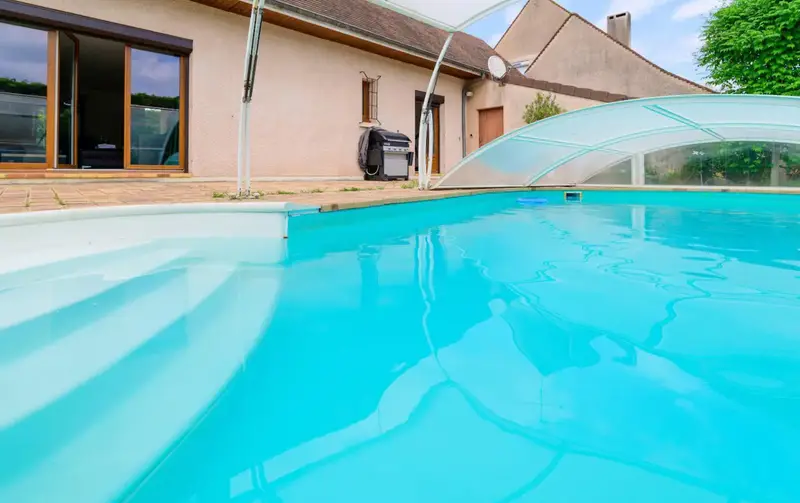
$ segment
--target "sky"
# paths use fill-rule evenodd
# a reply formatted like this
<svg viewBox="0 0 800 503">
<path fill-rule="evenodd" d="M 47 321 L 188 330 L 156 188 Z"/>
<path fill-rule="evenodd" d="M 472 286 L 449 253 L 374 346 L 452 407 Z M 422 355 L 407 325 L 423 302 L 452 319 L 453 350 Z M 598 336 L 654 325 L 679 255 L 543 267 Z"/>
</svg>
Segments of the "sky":
<svg viewBox="0 0 800 503">
<path fill-rule="evenodd" d="M 701 44 L 699 34 L 708 14 L 724 0 L 555 0 L 567 10 L 575 12 L 605 30 L 606 15 L 629 11 L 632 16 L 632 48 L 660 66 L 672 72 L 697 82 L 704 83 L 706 74 L 704 69 L 696 67 L 694 55 Z M 485 40 L 493 47 L 525 4 L 524 0 L 474 24 L 466 31 Z"/>
<path fill-rule="evenodd" d="M 46 31 L 30 29 L 4 23 L 0 23 L 0 77 L 39 83 L 46 83 L 47 73 L 47 44 L 48 36 Z"/>
</svg>

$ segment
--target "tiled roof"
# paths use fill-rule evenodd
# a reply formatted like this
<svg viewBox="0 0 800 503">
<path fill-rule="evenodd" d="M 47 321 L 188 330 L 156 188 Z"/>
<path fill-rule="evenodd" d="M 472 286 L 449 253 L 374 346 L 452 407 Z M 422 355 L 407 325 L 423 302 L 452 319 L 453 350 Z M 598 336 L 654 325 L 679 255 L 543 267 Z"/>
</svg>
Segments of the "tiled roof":
<svg viewBox="0 0 800 503">
<path fill-rule="evenodd" d="M 331 26 L 370 39 L 436 59 L 447 37 L 447 32 L 364 0 L 266 0 L 270 8 L 321 24 Z M 498 55 L 487 43 L 480 39 L 458 31 L 455 35 L 444 61 L 481 74 L 485 77 L 489 74 L 487 64 L 489 56 Z M 617 101 L 628 97 L 604 92 L 547 82 L 528 78 L 514 68 L 509 68 L 508 75 L 502 80 L 509 84 L 528 87 L 601 101 Z M 250 6 L 242 0 L 191 0 L 207 5 L 243 15 L 249 15 Z"/>
<path fill-rule="evenodd" d="M 438 56 L 447 37 L 447 32 L 364 0 L 267 0 L 269 4 L 279 9 L 294 12 L 308 18 L 316 19 L 327 24 L 331 24 L 367 37 L 401 47 L 434 58 Z M 476 71 L 488 73 L 487 62 L 489 57 L 496 54 L 488 44 L 479 38 L 459 32 L 455 36 L 444 61 Z"/>
</svg>

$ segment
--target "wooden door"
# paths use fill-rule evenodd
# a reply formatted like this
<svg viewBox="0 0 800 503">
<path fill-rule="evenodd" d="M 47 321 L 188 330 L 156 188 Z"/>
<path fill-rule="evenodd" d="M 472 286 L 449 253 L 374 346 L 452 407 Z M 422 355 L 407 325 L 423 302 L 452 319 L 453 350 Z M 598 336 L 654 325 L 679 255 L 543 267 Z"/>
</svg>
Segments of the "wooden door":
<svg viewBox="0 0 800 503">
<path fill-rule="evenodd" d="M 481 147 L 504 134 L 503 117 L 503 107 L 498 107 L 479 111 L 479 146 Z"/>
<path fill-rule="evenodd" d="M 433 174 L 440 174 L 440 108 L 435 106 L 432 110 L 433 120 L 433 153 L 432 166 L 431 170 Z"/>
</svg>

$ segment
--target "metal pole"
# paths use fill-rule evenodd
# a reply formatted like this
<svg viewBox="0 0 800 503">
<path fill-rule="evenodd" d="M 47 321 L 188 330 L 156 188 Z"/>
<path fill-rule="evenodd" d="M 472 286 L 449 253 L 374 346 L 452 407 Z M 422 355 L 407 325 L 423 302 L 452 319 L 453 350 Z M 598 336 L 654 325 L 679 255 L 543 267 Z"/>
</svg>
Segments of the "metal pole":
<svg viewBox="0 0 800 503">
<path fill-rule="evenodd" d="M 441 65 L 455 33 L 451 32 L 446 40 L 433 70 L 428 86 L 422 108 L 419 127 L 418 145 L 419 187 L 420 190 L 427 190 L 430 185 L 430 166 L 427 153 L 427 144 L 429 129 L 433 127 L 431 123 L 431 113 L 430 100 L 436 86 Z"/>
<path fill-rule="evenodd" d="M 245 150 L 244 177 L 244 195 L 249 197 L 251 193 L 251 141 L 250 121 L 251 103 L 247 102 L 245 110 L 245 122 L 247 126 L 245 132 L 245 136 L 244 140 Z"/>
<path fill-rule="evenodd" d="M 247 127 L 246 115 L 247 117 L 247 103 L 243 101 L 241 105 L 240 114 L 240 120 L 238 138 L 238 149 L 237 172 L 237 195 L 242 195 L 243 191 L 243 172 L 245 148 L 244 143 L 244 137 Z"/>
<path fill-rule="evenodd" d="M 430 120 L 427 127 L 428 129 L 428 138 L 427 140 L 428 156 L 426 160 L 426 180 L 428 184 L 428 188 L 430 185 L 430 180 L 432 176 L 432 168 L 434 153 L 434 149 L 435 145 L 434 141 L 435 137 L 435 122 L 432 120 Z M 432 119 L 432 113 L 428 116 Z"/>
<path fill-rule="evenodd" d="M 643 153 L 634 153 L 631 159 L 632 184 L 638 186 L 645 184 L 645 159 Z"/>
<path fill-rule="evenodd" d="M 239 197 L 250 197 L 250 133 L 249 129 L 250 125 L 249 118 L 258 57 L 258 53 L 265 0 L 254 0 L 251 15 L 249 31 L 244 63 L 244 85 L 240 115 L 240 125 L 238 143 L 237 178 L 237 192 Z"/>
</svg>

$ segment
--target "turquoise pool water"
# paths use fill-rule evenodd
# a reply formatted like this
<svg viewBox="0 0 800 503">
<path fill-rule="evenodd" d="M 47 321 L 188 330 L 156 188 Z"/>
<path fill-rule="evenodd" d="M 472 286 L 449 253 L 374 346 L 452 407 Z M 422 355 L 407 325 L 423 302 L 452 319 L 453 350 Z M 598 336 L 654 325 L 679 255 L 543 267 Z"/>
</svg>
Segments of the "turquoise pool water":
<svg viewBox="0 0 800 503">
<path fill-rule="evenodd" d="M 291 218 L 289 241 L 258 244 L 267 248 L 287 245 L 280 263 L 225 255 L 226 243 L 173 245 L 174 257 L 163 244 L 107 259 L 109 264 L 140 263 L 129 275 L 117 275 L 117 289 L 86 290 L 81 306 L 62 301 L 52 313 L 4 313 L 21 318 L 0 331 L 0 378 L 11 384 L 10 367 L 43 347 L 70 340 L 76 330 L 127 308 L 115 321 L 132 328 L 96 336 L 73 348 L 119 355 L 83 374 L 75 368 L 57 370 L 72 387 L 44 385 L 47 366 L 37 384 L 38 401 L 16 397 L 16 412 L 0 413 L 0 501 L 43 501 L 38 488 L 67 467 L 64 453 L 81 444 L 83 459 L 104 467 L 94 480 L 122 478 L 112 467 L 127 463 L 139 471 L 116 496 L 129 502 L 242 503 L 390 502 L 797 503 L 800 493 L 800 199 L 790 196 L 718 194 L 585 192 L 582 203 L 565 203 L 562 193 L 534 193 L 548 204 L 520 205 L 518 199 L 532 194 L 509 193 Z M 152 432 L 172 447 L 167 457 L 155 445 L 135 449 L 118 438 L 150 438 Z M 60 494 L 59 501 L 86 501 L 94 486 L 87 483 Z M 115 445 L 88 442 L 100 417 Z M 59 269 L 66 292 L 77 278 Z M 30 283 L 6 281 L 5 295 Z M 161 432 L 165 417 L 175 422 L 170 432 Z M 136 415 L 135 428 L 125 421 L 125 411 Z M 115 344 L 128 336 L 127 353 Z M 217 397 L 210 411 L 199 405 Z M 155 253 L 149 268 L 139 261 Z M 30 318 L 40 324 L 19 329 Z"/>
</svg>

